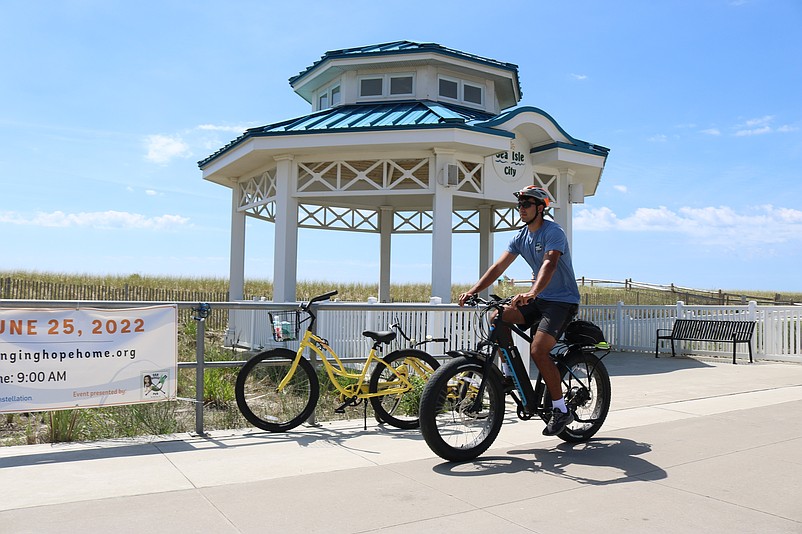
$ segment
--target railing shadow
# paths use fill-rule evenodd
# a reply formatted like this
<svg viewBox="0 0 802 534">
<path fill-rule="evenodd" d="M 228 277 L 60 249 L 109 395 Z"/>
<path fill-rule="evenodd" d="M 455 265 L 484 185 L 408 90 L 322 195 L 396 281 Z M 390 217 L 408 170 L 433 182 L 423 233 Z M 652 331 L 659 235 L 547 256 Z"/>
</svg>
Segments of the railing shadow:
<svg viewBox="0 0 802 534">
<path fill-rule="evenodd" d="M 418 430 L 402 430 L 383 424 L 369 424 L 364 430 L 361 420 L 352 419 L 345 422 L 347 428 L 324 425 L 305 425 L 284 433 L 272 433 L 254 429 L 225 436 L 203 435 L 191 435 L 169 440 L 140 441 L 120 440 L 52 445 L 53 450 L 45 452 L 28 452 L 24 449 L 21 455 L 0 457 L 0 470 L 7 468 L 68 463 L 95 460 L 159 455 L 186 452 L 199 452 L 212 449 L 237 449 L 275 444 L 293 443 L 300 447 L 309 447 L 321 442 L 355 452 L 368 454 L 381 452 L 376 450 L 360 449 L 348 443 L 364 436 L 382 436 L 398 439 L 417 441 L 424 440 Z"/>
</svg>

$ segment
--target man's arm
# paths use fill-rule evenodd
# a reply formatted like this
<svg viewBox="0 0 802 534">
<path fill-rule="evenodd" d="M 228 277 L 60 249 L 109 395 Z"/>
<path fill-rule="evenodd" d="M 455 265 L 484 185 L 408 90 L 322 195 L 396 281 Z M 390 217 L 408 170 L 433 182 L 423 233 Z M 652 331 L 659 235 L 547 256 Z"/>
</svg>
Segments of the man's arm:
<svg viewBox="0 0 802 534">
<path fill-rule="evenodd" d="M 505 251 L 501 255 L 497 261 L 485 272 L 479 280 L 468 292 L 464 293 L 459 296 L 459 305 L 463 306 L 466 300 L 471 296 L 485 289 L 494 283 L 506 270 L 518 255 Z"/>
</svg>

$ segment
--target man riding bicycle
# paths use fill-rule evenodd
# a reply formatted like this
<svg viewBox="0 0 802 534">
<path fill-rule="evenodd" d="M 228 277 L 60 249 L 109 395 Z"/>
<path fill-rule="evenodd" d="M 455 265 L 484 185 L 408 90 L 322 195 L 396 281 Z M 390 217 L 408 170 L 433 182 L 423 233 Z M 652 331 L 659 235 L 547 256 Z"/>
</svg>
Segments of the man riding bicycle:
<svg viewBox="0 0 802 534">
<path fill-rule="evenodd" d="M 502 314 L 503 322 L 519 325 L 523 328 L 537 327 L 530 348 L 530 354 L 545 382 L 552 399 L 553 412 L 542 434 L 549 436 L 559 434 L 573 419 L 573 415 L 567 410 L 562 393 L 560 373 L 549 354 L 564 330 L 577 312 L 580 301 L 580 296 L 573 269 L 567 236 L 559 224 L 543 219 L 550 202 L 549 194 L 542 188 L 530 185 L 515 193 L 518 200 L 517 209 L 524 225 L 510 242 L 507 249 L 468 292 L 459 295 L 459 303 L 462 307 L 468 298 L 493 284 L 521 254 L 533 271 L 534 281 L 529 291 L 516 295 Z M 503 335 L 508 341 L 511 335 L 508 329 Z"/>
</svg>

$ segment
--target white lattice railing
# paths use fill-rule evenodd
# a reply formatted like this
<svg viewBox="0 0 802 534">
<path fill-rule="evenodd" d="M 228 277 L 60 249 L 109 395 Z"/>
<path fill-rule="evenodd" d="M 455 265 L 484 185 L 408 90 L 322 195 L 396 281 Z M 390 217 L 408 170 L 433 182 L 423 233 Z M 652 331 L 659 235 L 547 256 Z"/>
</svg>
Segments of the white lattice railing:
<svg viewBox="0 0 802 534">
<path fill-rule="evenodd" d="M 757 323 L 752 349 L 757 358 L 784 360 L 802 363 L 802 307 L 780 306 L 758 306 L 753 303 L 740 306 L 689 306 L 679 302 L 674 306 L 633 306 L 617 305 L 580 307 L 579 318 L 596 323 L 616 350 L 643 352 L 654 352 L 657 329 L 671 329 L 675 318 L 697 318 L 731 320 L 753 320 Z M 427 336 L 449 338 L 448 344 L 429 344 L 426 349 L 433 354 L 442 354 L 447 350 L 471 347 L 476 339 L 476 312 L 470 308 L 439 304 L 430 304 L 331 303 L 319 304 L 317 331 L 343 357 L 358 357 L 366 355 L 370 345 L 362 334 L 364 330 L 386 330 L 393 322 L 399 322 L 410 337 L 420 341 Z M 297 344 L 276 344 L 272 339 L 267 310 L 232 310 L 229 342 L 252 349 L 266 348 L 281 345 L 295 350 Z M 728 356 L 733 348 L 729 343 L 693 343 L 680 344 L 680 352 Z M 265 303 L 272 309 L 285 308 L 290 305 Z M 403 340 L 397 340 L 393 348 L 405 346 Z M 668 350 L 664 340 L 659 350 Z M 747 352 L 741 344 L 739 351 Z"/>
</svg>

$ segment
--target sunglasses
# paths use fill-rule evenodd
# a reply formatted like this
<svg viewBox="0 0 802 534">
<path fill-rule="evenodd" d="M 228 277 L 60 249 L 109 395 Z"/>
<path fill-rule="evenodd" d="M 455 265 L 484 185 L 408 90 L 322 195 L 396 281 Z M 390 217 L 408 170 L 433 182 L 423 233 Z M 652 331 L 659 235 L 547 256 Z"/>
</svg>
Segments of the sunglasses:
<svg viewBox="0 0 802 534">
<path fill-rule="evenodd" d="M 519 202 L 517 205 L 517 209 L 527 209 L 535 205 L 535 203 L 527 201 L 523 201 L 525 202 Z"/>
</svg>

